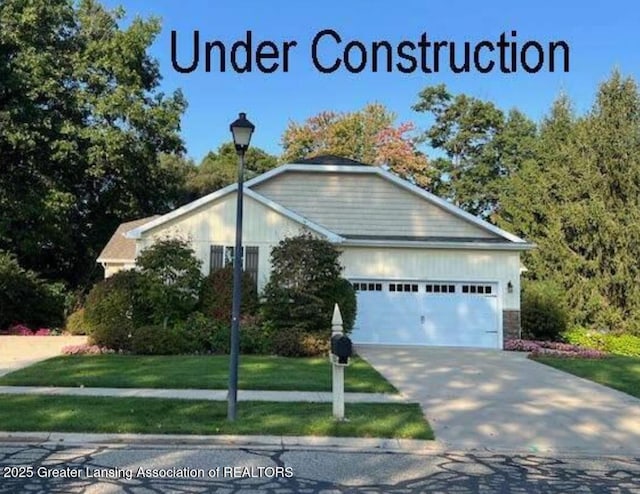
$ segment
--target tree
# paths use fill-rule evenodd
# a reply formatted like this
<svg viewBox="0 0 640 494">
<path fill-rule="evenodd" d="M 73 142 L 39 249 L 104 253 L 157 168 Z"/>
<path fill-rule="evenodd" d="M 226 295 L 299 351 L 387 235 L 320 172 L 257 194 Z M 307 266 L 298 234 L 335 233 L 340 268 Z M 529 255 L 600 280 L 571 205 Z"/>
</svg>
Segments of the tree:
<svg viewBox="0 0 640 494">
<path fill-rule="evenodd" d="M 167 321 L 171 318 L 173 322 L 185 319 L 196 308 L 202 281 L 201 262 L 196 256 L 188 242 L 178 239 L 165 239 L 157 242 L 145 249 L 137 256 L 136 263 L 147 281 L 145 296 L 148 306 L 153 308 L 154 323 L 161 323 L 166 327 Z"/>
<path fill-rule="evenodd" d="M 524 161 L 520 171 L 506 182 L 501 197 L 500 225 L 535 242 L 539 247 L 524 257 L 531 279 L 554 282 L 566 292 L 571 322 L 604 330 L 640 333 L 640 269 L 637 260 L 640 255 L 640 114 L 640 97 L 636 82 L 615 72 L 610 79 L 600 86 L 594 107 L 586 116 L 576 117 L 567 98 L 561 98 L 555 103 L 549 116 L 542 122 L 536 156 Z"/>
<path fill-rule="evenodd" d="M 504 125 L 504 114 L 492 104 L 463 94 L 454 97 L 447 89 L 445 84 L 425 88 L 419 95 L 419 100 L 413 107 L 414 111 L 430 113 L 435 121 L 422 137 L 432 148 L 444 151 L 446 158 L 439 158 L 433 164 L 437 173 L 437 179 L 434 185 L 434 193 L 446 198 L 475 215 L 489 216 L 494 207 L 488 186 L 499 174 L 497 160 L 489 145 Z"/>
<path fill-rule="evenodd" d="M 205 156 L 198 167 L 191 171 L 186 181 L 185 186 L 189 200 L 194 200 L 237 181 L 238 173 L 238 157 L 233 143 L 229 142 L 221 145 L 215 152 L 211 151 Z M 249 178 L 265 172 L 277 166 L 277 157 L 269 154 L 260 148 L 250 147 L 245 154 L 245 178 Z"/>
<path fill-rule="evenodd" d="M 277 329 L 298 328 L 310 332 L 329 330 L 334 304 L 338 303 L 341 307 L 345 329 L 350 331 L 355 320 L 356 311 L 355 292 L 352 286 L 341 277 L 342 267 L 339 261 L 340 253 L 328 240 L 313 237 L 308 233 L 282 240 L 271 252 L 271 272 L 269 281 L 264 291 L 266 302 L 264 306 L 265 316 Z"/>
<path fill-rule="evenodd" d="M 157 19 L 134 19 L 125 30 L 117 22 L 123 18 L 123 10 L 108 11 L 94 0 L 71 2 L 67 0 L 6 0 L 0 3 L 0 153 L 2 168 L 0 175 L 0 247 L 16 254 L 21 264 L 51 279 L 64 279 L 73 284 L 86 281 L 91 275 L 96 255 L 121 220 L 167 211 L 172 206 L 174 175 L 159 164 L 159 154 L 180 152 L 183 145 L 179 135 L 180 117 L 186 105 L 180 92 L 167 96 L 158 91 L 160 76 L 157 63 L 146 52 L 161 28 Z"/>
<path fill-rule="evenodd" d="M 411 135 L 414 129 L 413 124 L 408 122 L 395 125 L 396 116 L 380 104 L 369 104 L 359 111 L 348 113 L 324 112 L 309 118 L 302 124 L 291 122 L 283 134 L 282 143 L 284 150 L 282 159 L 287 162 L 294 162 L 300 159 L 323 154 L 331 154 L 356 160 L 367 164 L 388 165 L 393 172 L 423 187 L 430 183 L 430 168 L 425 155 L 418 150 L 415 141 Z"/>
</svg>

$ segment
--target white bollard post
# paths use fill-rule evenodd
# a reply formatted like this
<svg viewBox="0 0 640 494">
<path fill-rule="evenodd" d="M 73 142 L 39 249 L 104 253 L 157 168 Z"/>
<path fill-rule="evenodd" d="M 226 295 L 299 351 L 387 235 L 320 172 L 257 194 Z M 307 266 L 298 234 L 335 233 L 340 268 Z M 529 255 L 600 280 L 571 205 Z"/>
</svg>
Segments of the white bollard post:
<svg viewBox="0 0 640 494">
<path fill-rule="evenodd" d="M 336 420 L 344 420 L 345 417 L 344 391 L 344 366 L 338 364 L 336 359 L 332 356 L 332 379 L 333 415 Z M 343 321 L 338 304 L 336 302 L 334 309 L 332 320 L 332 337 L 335 335 L 343 335 Z"/>
</svg>

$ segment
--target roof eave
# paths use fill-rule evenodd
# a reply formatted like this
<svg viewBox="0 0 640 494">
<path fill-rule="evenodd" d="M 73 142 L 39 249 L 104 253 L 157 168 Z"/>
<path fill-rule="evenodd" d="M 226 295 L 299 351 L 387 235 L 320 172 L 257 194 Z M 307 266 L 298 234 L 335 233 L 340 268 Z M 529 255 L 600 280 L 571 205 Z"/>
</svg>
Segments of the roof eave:
<svg viewBox="0 0 640 494">
<path fill-rule="evenodd" d="M 440 241 L 414 241 L 392 240 L 363 240 L 345 239 L 343 246 L 374 247 L 415 248 L 432 249 L 449 249 L 472 250 L 494 250 L 517 251 L 526 251 L 534 249 L 536 245 L 531 243 L 523 242 L 500 243 L 488 242 L 462 242 Z"/>
</svg>

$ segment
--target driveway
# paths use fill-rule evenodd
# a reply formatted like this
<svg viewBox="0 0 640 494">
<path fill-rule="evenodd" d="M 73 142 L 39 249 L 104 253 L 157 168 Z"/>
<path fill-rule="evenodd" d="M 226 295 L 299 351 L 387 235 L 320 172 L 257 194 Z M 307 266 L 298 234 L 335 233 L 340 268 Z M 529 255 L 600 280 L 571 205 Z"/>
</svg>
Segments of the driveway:
<svg viewBox="0 0 640 494">
<path fill-rule="evenodd" d="M 86 342 L 86 336 L 0 336 L 0 376 L 42 360 L 50 358 L 60 354 L 63 347 L 69 345 L 78 345 Z"/>
<path fill-rule="evenodd" d="M 358 346 L 357 351 L 404 394 L 410 399 L 420 403 L 435 432 L 436 438 L 452 448 L 486 448 L 498 450 L 554 451 L 578 451 L 595 454 L 640 453 L 640 400 L 625 394 L 527 359 L 524 353 L 452 348 Z"/>
</svg>

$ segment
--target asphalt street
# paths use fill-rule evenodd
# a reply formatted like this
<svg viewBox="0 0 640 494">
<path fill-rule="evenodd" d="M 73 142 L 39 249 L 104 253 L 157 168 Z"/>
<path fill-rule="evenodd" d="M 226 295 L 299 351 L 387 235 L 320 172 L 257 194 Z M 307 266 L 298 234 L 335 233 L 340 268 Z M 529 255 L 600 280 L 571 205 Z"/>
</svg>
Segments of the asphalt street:
<svg viewBox="0 0 640 494">
<path fill-rule="evenodd" d="M 0 447 L 0 493 L 36 492 L 59 493 L 198 493 L 202 492 L 275 494 L 304 493 L 453 493 L 640 493 L 640 457 L 614 457 L 598 458 L 574 456 L 553 457 L 526 453 L 499 453 L 486 451 L 429 453 L 330 450 L 317 448 L 296 449 L 178 445 L 81 445 L 2 443 Z"/>
</svg>

